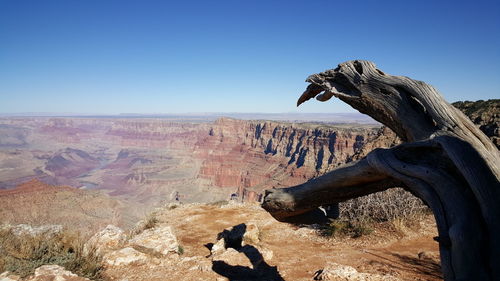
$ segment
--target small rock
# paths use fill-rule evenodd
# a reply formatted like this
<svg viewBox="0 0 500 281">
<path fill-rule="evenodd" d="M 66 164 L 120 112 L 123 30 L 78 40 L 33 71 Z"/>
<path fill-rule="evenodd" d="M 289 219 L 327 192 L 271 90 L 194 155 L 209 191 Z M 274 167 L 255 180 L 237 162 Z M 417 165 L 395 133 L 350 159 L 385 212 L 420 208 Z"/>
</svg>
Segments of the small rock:
<svg viewBox="0 0 500 281">
<path fill-rule="evenodd" d="M 314 280 L 320 280 L 327 281 L 325 280 L 334 281 L 332 280 L 339 281 L 386 281 L 384 280 L 392 281 L 396 281 L 400 279 L 392 276 L 386 275 L 382 276 L 377 274 L 359 273 L 356 269 L 350 266 L 343 265 L 335 263 L 329 263 L 324 269 L 317 272 L 314 276 Z"/>
<path fill-rule="evenodd" d="M 44 265 L 37 268 L 34 275 L 27 278 L 26 281 L 90 281 L 89 279 L 81 277 L 69 271 L 65 270 L 65 268 L 58 265 Z"/>
<path fill-rule="evenodd" d="M 0 281 L 16 281 L 21 280 L 21 277 L 17 275 L 10 273 L 12 272 L 6 271 L 1 274 L 0 275 Z"/>
<path fill-rule="evenodd" d="M 180 262 L 185 263 L 189 266 L 188 270 L 191 271 L 209 272 L 212 271 L 212 262 L 208 259 L 198 256 L 194 256 L 196 257 L 191 257 L 183 258 Z"/>
<path fill-rule="evenodd" d="M 246 267 L 253 268 L 253 266 L 249 259 L 243 252 L 239 252 L 236 250 L 232 248 L 228 248 L 226 251 L 221 254 L 212 257 L 212 260 L 216 262 L 223 262 L 231 266 L 242 266 Z"/>
<path fill-rule="evenodd" d="M 61 225 L 51 225 L 33 226 L 25 224 L 18 224 L 20 225 L 11 226 L 7 226 L 3 228 L 6 229 L 10 229 L 10 231 L 14 234 L 18 236 L 25 235 L 29 235 L 34 236 L 42 234 L 46 235 L 55 234 L 61 232 L 63 228 Z"/>
<path fill-rule="evenodd" d="M 129 241 L 129 245 L 135 246 L 142 247 L 150 250 L 156 253 L 166 255 L 173 252 L 178 252 L 179 246 L 176 236 L 173 234 L 170 226 L 162 226 L 146 230 Z"/>
<path fill-rule="evenodd" d="M 89 239 L 87 243 L 85 243 L 84 249 L 84 253 L 88 253 L 89 249 L 95 248 L 97 253 L 102 255 L 110 251 L 118 248 L 123 245 L 126 240 L 126 236 L 123 230 L 118 227 L 111 225 L 109 225 L 101 231 L 97 233 Z"/>
<path fill-rule="evenodd" d="M 133 263 L 140 264 L 145 263 L 148 259 L 147 255 L 129 247 L 123 249 L 111 252 L 105 255 L 103 258 L 104 263 L 114 266 L 120 266 L 127 265 Z"/>
<path fill-rule="evenodd" d="M 429 252 L 422 251 L 424 252 L 419 252 L 418 255 L 417 255 L 420 260 L 434 260 L 439 259 L 439 256 L 436 254 Z"/>
<path fill-rule="evenodd" d="M 243 235 L 243 245 L 254 244 L 254 245 L 260 242 L 259 235 L 260 235 L 260 231 L 256 224 L 250 223 L 248 223 L 246 226 L 246 230 L 244 234 Z"/>
<path fill-rule="evenodd" d="M 224 239 L 220 239 L 212 246 L 211 250 L 211 254 L 213 255 L 217 255 L 222 253 L 226 250 L 225 246 L 225 242 Z"/>
<path fill-rule="evenodd" d="M 229 228 L 225 229 L 220 233 L 219 233 L 217 238 L 218 240 L 223 239 L 225 242 L 225 248 L 230 248 L 239 249 L 242 245 L 242 243 L 243 237 L 246 231 L 246 225 L 244 224 L 240 224 Z"/>
<path fill-rule="evenodd" d="M 256 244 L 260 242 L 259 237 L 260 233 L 259 229 L 256 224 L 252 223 L 246 224 L 240 224 L 226 229 L 218 235 L 217 239 L 220 241 L 220 239 L 224 239 L 225 243 L 225 248 L 233 248 L 237 249 L 245 245 Z"/>
</svg>

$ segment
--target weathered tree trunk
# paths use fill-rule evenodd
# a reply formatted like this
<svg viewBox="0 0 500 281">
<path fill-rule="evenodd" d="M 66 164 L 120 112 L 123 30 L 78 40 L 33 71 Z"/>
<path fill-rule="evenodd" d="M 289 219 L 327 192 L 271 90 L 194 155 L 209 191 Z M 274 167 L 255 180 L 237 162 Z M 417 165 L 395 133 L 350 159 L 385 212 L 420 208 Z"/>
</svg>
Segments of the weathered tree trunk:
<svg viewBox="0 0 500 281">
<path fill-rule="evenodd" d="M 312 75 L 306 81 L 311 83 L 299 99 L 298 105 L 314 97 L 323 102 L 334 96 L 389 127 L 403 140 L 404 144 L 388 149 L 376 149 L 360 160 L 340 167 L 329 173 L 297 186 L 267 191 L 262 206 L 278 219 L 299 214 L 321 205 L 342 201 L 395 187 L 403 187 L 422 199 L 433 211 L 438 227 L 442 269 L 446 280 L 500 280 L 500 153 L 491 141 L 463 114 L 445 101 L 433 87 L 423 82 L 404 77 L 385 74 L 369 61 L 350 61 L 341 64 L 335 69 Z"/>
</svg>

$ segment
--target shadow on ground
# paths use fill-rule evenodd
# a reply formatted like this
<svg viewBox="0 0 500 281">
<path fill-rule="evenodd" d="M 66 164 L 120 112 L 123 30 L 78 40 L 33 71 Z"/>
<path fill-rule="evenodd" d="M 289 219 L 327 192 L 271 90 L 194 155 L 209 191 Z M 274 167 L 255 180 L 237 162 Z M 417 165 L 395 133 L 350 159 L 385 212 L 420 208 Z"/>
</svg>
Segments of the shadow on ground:
<svg viewBox="0 0 500 281">
<path fill-rule="evenodd" d="M 415 272 L 422 273 L 427 276 L 440 279 L 443 278 L 441 271 L 441 267 L 439 263 L 430 258 L 422 257 L 424 258 L 418 258 L 405 255 L 391 254 L 400 261 L 406 264 L 411 266 Z"/>
<path fill-rule="evenodd" d="M 242 246 L 243 236 L 246 231 L 246 224 L 240 224 L 235 226 L 230 230 L 225 230 L 218 234 L 218 239 L 224 239 L 225 248 L 232 248 L 246 256 L 252 265 L 252 267 L 236 265 L 232 265 L 220 260 L 216 260 L 212 261 L 212 270 L 220 275 L 225 277 L 232 281 L 255 281 L 259 280 L 278 281 L 284 281 L 277 269 L 277 268 L 266 263 L 262 255 L 257 248 L 251 245 L 246 245 Z M 207 244 L 206 247 L 210 249 L 212 248 L 213 244 Z"/>
<path fill-rule="evenodd" d="M 377 259 L 370 262 L 371 265 L 385 268 L 396 269 L 400 271 L 413 272 L 420 275 L 425 275 L 427 280 L 442 280 L 443 278 L 441 271 L 441 267 L 439 261 L 435 261 L 434 259 L 427 257 L 413 257 L 408 255 L 404 255 L 392 253 L 386 253 L 388 256 L 384 256 L 367 251 L 364 251 L 376 257 Z"/>
</svg>

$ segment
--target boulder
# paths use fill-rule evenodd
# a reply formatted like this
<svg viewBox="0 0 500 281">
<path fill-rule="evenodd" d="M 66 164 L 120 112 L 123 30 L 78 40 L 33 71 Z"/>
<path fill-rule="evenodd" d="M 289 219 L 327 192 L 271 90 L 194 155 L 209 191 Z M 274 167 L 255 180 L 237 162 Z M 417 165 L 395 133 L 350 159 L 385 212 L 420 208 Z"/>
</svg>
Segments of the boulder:
<svg viewBox="0 0 500 281">
<path fill-rule="evenodd" d="M 260 231 L 256 224 L 252 223 L 248 223 L 247 225 L 246 223 L 246 230 L 243 236 L 242 246 L 252 244 L 254 245 L 260 242 L 259 235 L 260 237 Z"/>
<path fill-rule="evenodd" d="M 123 230 L 118 227 L 111 225 L 109 225 L 101 231 L 97 233 L 88 240 L 85 244 L 84 249 L 84 253 L 88 253 L 90 249 L 95 249 L 97 253 L 102 255 L 113 250 L 117 249 L 124 244 L 127 238 Z"/>
<path fill-rule="evenodd" d="M 12 273 L 8 271 L 6 271 L 1 274 L 0 275 L 0 281 L 16 281 L 21 280 L 21 277 Z"/>
<path fill-rule="evenodd" d="M 211 249 L 211 254 L 213 255 L 217 255 L 223 253 L 225 251 L 226 251 L 225 243 L 224 239 L 220 239 L 214 244 L 213 245 Z"/>
<path fill-rule="evenodd" d="M 137 264 L 141 264 L 146 263 L 148 259 L 147 255 L 136 250 L 130 247 L 128 247 L 123 249 L 111 252 L 107 254 L 103 257 L 103 262 L 108 265 L 115 266 L 123 266 L 128 265 L 133 263 Z"/>
<path fill-rule="evenodd" d="M 244 236 L 246 229 L 246 225 L 244 224 L 240 224 L 235 226 L 225 229 L 220 233 L 219 233 L 217 238 L 218 240 L 223 239 L 225 243 L 225 248 L 230 248 L 239 249 L 242 245 L 243 236 Z"/>
<path fill-rule="evenodd" d="M 212 270 L 212 262 L 211 260 L 204 257 L 199 256 L 196 256 L 192 257 L 185 257 L 181 259 L 180 258 L 180 263 L 184 264 L 184 268 L 189 268 L 186 270 L 190 271 L 211 272 Z"/>
<path fill-rule="evenodd" d="M 260 231 L 256 224 L 252 223 L 246 224 L 240 224 L 224 230 L 223 232 L 219 233 L 217 239 L 219 240 L 223 239 L 225 242 L 225 248 L 231 248 L 238 249 L 243 246 L 252 244 L 254 245 L 260 242 L 259 235 L 260 237 Z"/>
<path fill-rule="evenodd" d="M 61 266 L 57 265 L 45 265 L 38 267 L 35 271 L 34 275 L 27 278 L 26 281 L 90 281 L 90 279 L 84 278 L 77 275 L 69 271 L 65 270 L 65 268 Z"/>
<path fill-rule="evenodd" d="M 322 270 L 317 271 L 314 276 L 314 280 L 333 281 L 386 281 L 395 281 L 400 280 L 393 276 L 387 275 L 383 275 L 363 273 L 358 272 L 354 267 L 348 266 L 335 263 L 330 263 Z"/>
<path fill-rule="evenodd" d="M 144 231 L 130 240 L 129 243 L 132 247 L 144 248 L 154 253 L 159 254 L 166 255 L 170 253 L 177 253 L 179 248 L 176 236 L 174 235 L 170 226 L 161 226 L 150 229 Z"/>
<path fill-rule="evenodd" d="M 61 225 L 49 225 L 33 226 L 26 224 L 20 224 L 18 225 L 13 225 L 15 226 L 8 225 L 4 225 L 1 229 L 6 229 L 11 231 L 14 235 L 19 236 L 26 235 L 35 236 L 43 234 L 46 235 L 52 235 L 61 232 L 63 228 Z"/>
<path fill-rule="evenodd" d="M 228 248 L 227 250 L 220 254 L 213 256 L 212 259 L 215 262 L 222 262 L 230 266 L 242 266 L 250 268 L 254 268 L 248 257 L 242 252 L 240 252 L 232 248 Z"/>
<path fill-rule="evenodd" d="M 256 224 L 252 223 L 247 224 L 240 224 L 226 229 L 218 235 L 218 241 L 212 245 L 211 250 L 212 259 L 217 262 L 224 262 L 230 265 L 232 264 L 227 261 L 233 260 L 234 261 L 239 260 L 241 267 L 243 263 L 252 265 L 249 267 L 254 267 L 259 265 L 264 262 L 273 258 L 273 251 L 263 248 L 262 245 L 257 245 L 260 241 L 259 237 L 260 233 L 259 229 Z"/>
</svg>

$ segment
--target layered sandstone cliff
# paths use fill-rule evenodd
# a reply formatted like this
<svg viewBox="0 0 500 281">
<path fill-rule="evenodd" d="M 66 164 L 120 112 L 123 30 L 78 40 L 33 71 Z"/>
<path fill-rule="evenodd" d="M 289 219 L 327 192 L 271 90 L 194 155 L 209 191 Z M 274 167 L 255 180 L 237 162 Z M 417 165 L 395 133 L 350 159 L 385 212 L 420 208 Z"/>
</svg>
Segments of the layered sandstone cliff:
<svg viewBox="0 0 500 281">
<path fill-rule="evenodd" d="M 377 147 L 390 145 L 394 139 L 381 140 L 377 127 L 366 127 L 354 126 L 349 129 L 331 125 L 307 124 L 299 124 L 264 121 L 247 121 L 224 118 L 220 118 L 212 125 L 207 127 L 207 135 L 197 142 L 194 149 L 196 157 L 203 159 L 203 163 L 200 170 L 199 177 L 209 179 L 214 186 L 236 189 L 238 196 L 248 200 L 254 200 L 258 198 L 264 189 L 299 184 L 311 178 L 352 160 L 355 155 L 359 155 L 366 147 L 373 148 L 373 140 L 378 138 Z"/>
<path fill-rule="evenodd" d="M 389 129 L 365 125 L 341 125 L 239 120 L 222 117 L 214 122 L 192 122 L 179 120 L 146 118 L 12 118 L 0 120 L 0 134 L 2 138 L 0 156 L 0 188 L 11 188 L 32 178 L 37 178 L 51 184 L 103 189 L 112 195 L 123 195 L 141 202 L 173 201 L 177 198 L 185 202 L 203 202 L 228 198 L 233 193 L 240 199 L 257 200 L 265 189 L 300 184 L 337 166 L 362 157 L 375 148 L 395 145 L 399 141 Z M 498 146 L 498 100 L 456 103 Z"/>
<path fill-rule="evenodd" d="M 173 200 L 178 197 L 185 202 L 194 202 L 226 199 L 234 192 L 240 199 L 257 200 L 264 189 L 298 184 L 361 155 L 363 151 L 371 149 L 377 134 L 377 127 L 365 125 L 333 126 L 334 125 L 241 120 L 221 118 L 213 122 L 183 122 L 178 120 L 127 118 L 26 118 L 5 120 L 9 135 L 13 135 L 12 130 L 24 130 L 27 134 L 16 134 L 15 145 L 24 143 L 22 150 L 28 163 L 31 156 L 35 163 L 26 168 L 22 181 L 15 179 L 15 175 L 5 175 L 6 182 L 0 182 L 0 186 L 10 187 L 34 177 L 53 184 L 103 189 L 112 195 L 123 195 L 147 202 L 163 200 Z M 19 165 L 14 162 L 16 168 L 19 172 Z M 385 146 L 383 142 L 375 146 Z"/>
</svg>

